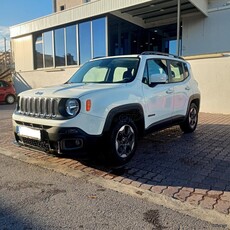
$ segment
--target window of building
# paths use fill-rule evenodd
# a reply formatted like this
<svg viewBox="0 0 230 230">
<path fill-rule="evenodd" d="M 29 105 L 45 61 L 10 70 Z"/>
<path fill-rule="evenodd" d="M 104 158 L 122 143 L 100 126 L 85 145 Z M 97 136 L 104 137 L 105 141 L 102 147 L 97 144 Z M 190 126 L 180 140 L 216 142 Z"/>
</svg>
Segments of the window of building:
<svg viewBox="0 0 230 230">
<path fill-rule="evenodd" d="M 79 44 L 80 60 L 80 64 L 82 64 L 91 59 L 91 22 L 87 21 L 89 22 L 80 23 L 79 26 Z"/>
<path fill-rule="evenodd" d="M 172 54 L 177 55 L 177 40 L 170 40 L 168 41 L 169 45 L 169 53 Z M 182 46 L 182 42 L 180 38 L 179 45 L 180 47 L 179 48 L 180 54 L 178 55 L 181 55 Z"/>
<path fill-rule="evenodd" d="M 83 3 L 86 3 L 92 1 L 90 0 L 83 0 Z"/>
<path fill-rule="evenodd" d="M 66 55 L 67 65 L 76 65 L 77 63 L 77 40 L 76 25 L 74 25 L 66 27 Z"/>
<path fill-rule="evenodd" d="M 168 25 L 158 27 L 150 28 L 143 28 L 115 16 L 109 15 L 108 18 L 108 55 L 131 54 L 137 54 L 141 53 L 145 51 L 156 51 L 168 53 L 176 54 L 177 49 L 176 48 L 176 43 L 175 39 L 177 35 L 177 24 L 175 23 Z M 182 40 L 180 43 L 180 53 L 182 53 Z"/>
<path fill-rule="evenodd" d="M 96 58 L 94 57 L 106 56 L 106 18 L 101 18 L 99 19 L 93 20 L 92 23 L 93 48 L 93 57 Z"/>
<path fill-rule="evenodd" d="M 43 67 L 52 67 L 54 66 L 54 62 L 53 57 L 54 59 L 53 52 L 53 31 L 48 31 L 50 32 L 46 32 L 43 34 L 44 44 L 44 54 L 45 66 Z"/>
<path fill-rule="evenodd" d="M 58 28 L 50 31 L 44 32 L 38 35 L 35 35 L 34 43 L 35 55 L 35 68 L 43 68 L 59 66 L 68 66 L 73 65 L 82 64 L 94 57 L 105 56 L 107 55 L 107 40 L 106 36 L 107 18 L 106 17 L 84 22 L 79 24 L 71 25 L 62 28 Z"/>
<path fill-rule="evenodd" d="M 64 32 L 64 28 L 62 28 L 54 30 L 54 36 L 55 52 L 55 66 L 65 66 L 65 47 Z"/>
<path fill-rule="evenodd" d="M 66 10 L 65 9 L 65 5 L 61 5 L 60 7 L 60 11 Z"/>
<path fill-rule="evenodd" d="M 42 34 L 40 34 L 36 36 L 35 41 L 35 61 L 36 59 L 35 64 L 36 68 L 43 68 L 44 64 L 43 63 L 43 39 Z"/>
</svg>

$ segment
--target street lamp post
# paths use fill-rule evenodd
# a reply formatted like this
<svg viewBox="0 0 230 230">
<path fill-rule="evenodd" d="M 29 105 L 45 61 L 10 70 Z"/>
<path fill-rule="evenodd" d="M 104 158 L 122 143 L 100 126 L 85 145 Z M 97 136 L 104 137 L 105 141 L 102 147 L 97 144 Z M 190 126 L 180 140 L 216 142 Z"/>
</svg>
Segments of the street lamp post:
<svg viewBox="0 0 230 230">
<path fill-rule="evenodd" d="M 7 59 L 6 46 L 6 37 L 2 37 L 4 38 L 4 52 L 5 66 L 5 70 L 7 67 Z"/>
</svg>

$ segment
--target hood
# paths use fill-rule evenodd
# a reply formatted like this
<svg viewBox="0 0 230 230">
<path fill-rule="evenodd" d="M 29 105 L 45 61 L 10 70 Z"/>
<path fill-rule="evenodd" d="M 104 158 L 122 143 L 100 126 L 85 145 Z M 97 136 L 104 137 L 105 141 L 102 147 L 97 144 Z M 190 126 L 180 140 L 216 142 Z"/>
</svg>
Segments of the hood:
<svg viewBox="0 0 230 230">
<path fill-rule="evenodd" d="M 124 84 L 108 84 L 86 83 L 73 83 L 69 84 L 66 84 L 55 86 L 43 88 L 39 88 L 28 90 L 23 92 L 18 96 L 29 97 L 35 97 L 64 98 L 79 98 L 82 96 L 86 95 L 86 94 L 101 90 L 105 90 L 105 91 L 110 89 L 123 87 L 126 85 Z"/>
</svg>

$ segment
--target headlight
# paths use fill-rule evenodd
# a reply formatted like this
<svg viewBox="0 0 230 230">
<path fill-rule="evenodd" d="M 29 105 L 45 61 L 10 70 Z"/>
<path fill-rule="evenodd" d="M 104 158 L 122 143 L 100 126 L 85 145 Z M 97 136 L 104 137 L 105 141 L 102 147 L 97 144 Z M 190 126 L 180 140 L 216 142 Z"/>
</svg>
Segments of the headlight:
<svg viewBox="0 0 230 230">
<path fill-rule="evenodd" d="M 71 116 L 76 116 L 80 109 L 80 105 L 78 100 L 76 99 L 68 99 L 65 104 L 65 108 L 68 115 Z"/>
</svg>

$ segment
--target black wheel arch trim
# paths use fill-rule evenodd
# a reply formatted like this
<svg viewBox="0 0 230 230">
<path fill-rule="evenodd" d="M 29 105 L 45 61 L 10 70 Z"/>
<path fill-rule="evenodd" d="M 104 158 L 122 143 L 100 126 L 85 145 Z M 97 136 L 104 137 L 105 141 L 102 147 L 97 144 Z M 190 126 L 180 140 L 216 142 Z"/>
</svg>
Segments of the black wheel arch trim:
<svg viewBox="0 0 230 230">
<path fill-rule="evenodd" d="M 200 94 L 195 94 L 193 95 L 189 98 L 188 108 L 187 106 L 187 111 L 186 115 L 188 115 L 191 103 L 195 100 L 198 100 L 199 102 L 198 106 L 196 103 L 198 110 L 199 113 L 200 105 L 200 101 L 201 97 L 200 99 Z"/>
<path fill-rule="evenodd" d="M 133 104 L 129 104 L 121 105 L 112 109 L 108 114 L 106 119 L 104 127 L 103 132 L 104 133 L 109 131 L 112 124 L 114 118 L 119 114 L 127 114 L 132 111 L 138 111 L 138 113 L 134 115 L 139 115 L 135 117 L 134 116 L 132 117 L 133 114 L 128 114 L 133 118 L 134 122 L 138 120 L 138 121 L 143 120 L 144 123 L 144 113 L 143 109 L 141 105 L 137 103 L 131 103 Z"/>
</svg>

